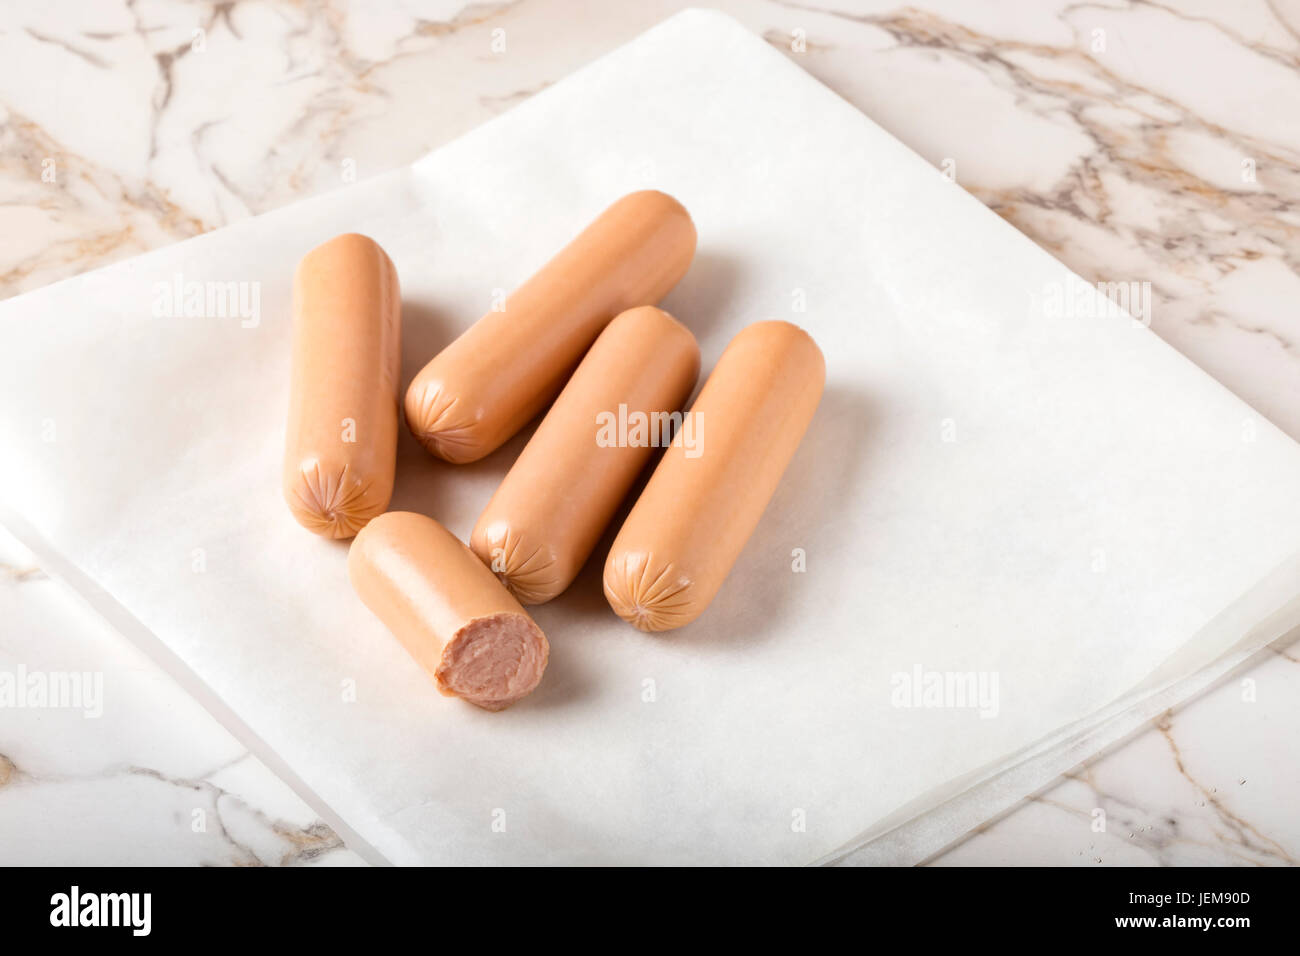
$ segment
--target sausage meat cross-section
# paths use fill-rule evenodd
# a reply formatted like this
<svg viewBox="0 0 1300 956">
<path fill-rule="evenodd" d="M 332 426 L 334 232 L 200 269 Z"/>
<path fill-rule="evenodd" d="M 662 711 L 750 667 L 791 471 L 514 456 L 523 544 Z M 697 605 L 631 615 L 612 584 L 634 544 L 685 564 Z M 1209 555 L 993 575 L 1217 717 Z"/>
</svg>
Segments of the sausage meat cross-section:
<svg viewBox="0 0 1300 956">
<path fill-rule="evenodd" d="M 531 692 L 540 682 L 549 658 L 549 644 L 543 632 L 501 583 L 463 543 L 432 518 L 409 512 L 388 512 L 372 520 L 358 533 L 349 550 L 348 573 L 355 592 L 432 678 L 442 694 L 459 697 L 490 711 L 502 710 Z"/>
</svg>

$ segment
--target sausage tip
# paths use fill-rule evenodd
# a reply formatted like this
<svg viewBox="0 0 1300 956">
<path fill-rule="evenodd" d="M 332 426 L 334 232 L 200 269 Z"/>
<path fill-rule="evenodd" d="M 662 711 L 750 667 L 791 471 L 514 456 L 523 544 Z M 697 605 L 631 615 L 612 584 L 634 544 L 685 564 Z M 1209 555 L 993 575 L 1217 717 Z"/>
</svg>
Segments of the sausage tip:
<svg viewBox="0 0 1300 956">
<path fill-rule="evenodd" d="M 321 536 L 334 539 L 352 538 L 372 519 L 384 511 L 388 503 L 388 496 L 378 496 L 374 484 L 351 476 L 347 465 L 336 467 L 323 466 L 319 461 L 308 461 L 302 463 L 293 479 L 284 485 L 285 499 L 295 519 L 304 527 Z"/>
<path fill-rule="evenodd" d="M 692 580 L 678 567 L 656 561 L 652 555 L 637 551 L 613 550 L 607 560 L 603 577 L 603 590 L 610 606 L 620 618 L 642 631 L 657 632 L 682 627 L 697 618 L 704 608 L 694 599 Z"/>
<path fill-rule="evenodd" d="M 464 464 L 473 462 L 484 456 L 490 449 L 484 447 L 478 436 L 477 417 L 465 415 L 457 398 L 449 395 L 438 381 L 422 382 L 415 381 L 408 389 L 404 402 L 404 412 L 409 430 L 421 445 L 430 453 L 453 464 Z"/>
<path fill-rule="evenodd" d="M 562 593 L 568 582 L 559 575 L 556 557 L 551 548 L 528 540 L 507 522 L 496 522 L 486 526 L 476 525 L 470 540 L 470 547 L 515 597 L 524 605 L 536 605 L 546 603 Z"/>
</svg>

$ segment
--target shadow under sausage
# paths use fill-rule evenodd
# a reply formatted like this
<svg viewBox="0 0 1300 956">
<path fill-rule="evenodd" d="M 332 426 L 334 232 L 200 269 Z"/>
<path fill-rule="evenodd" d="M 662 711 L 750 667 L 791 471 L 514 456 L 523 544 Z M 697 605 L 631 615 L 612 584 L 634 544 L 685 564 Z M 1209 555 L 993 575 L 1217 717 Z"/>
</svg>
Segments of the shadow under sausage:
<svg viewBox="0 0 1300 956">
<path fill-rule="evenodd" d="M 843 553 L 849 524 L 839 519 L 838 510 L 866 464 L 873 423 L 872 400 L 863 392 L 835 383 L 827 388 L 814 419 L 754 532 L 714 600 L 694 622 L 682 628 L 643 636 L 651 640 L 679 640 L 695 644 L 742 648 L 792 633 L 801 604 L 798 591 L 807 579 L 791 567 L 795 548 L 803 549 L 810 563 Z M 616 534 L 649 475 L 648 469 L 575 583 L 561 598 L 574 615 L 613 614 L 604 598 L 602 584 L 603 564 Z"/>
<path fill-rule="evenodd" d="M 410 433 L 403 416 L 399 430 L 395 487 L 388 510 L 417 512 L 437 519 L 463 540 L 468 539 L 475 521 L 545 415 L 545 410 L 501 448 L 477 462 L 454 466 L 426 452 Z M 736 260 L 705 248 L 698 251 L 686 275 L 659 305 L 679 319 L 702 341 L 718 326 L 726 313 L 742 273 Z M 403 301 L 403 328 L 401 398 L 422 367 L 480 317 L 454 316 L 435 303 L 424 301 Z M 610 541 L 650 473 L 647 467 L 606 535 Z M 596 553 L 602 566 L 609 544 L 603 540 Z M 705 377 L 702 373 L 688 404 L 702 386 Z M 576 581 L 565 594 L 580 586 Z M 467 511 L 475 516 L 466 522 Z"/>
<path fill-rule="evenodd" d="M 547 636 L 550 646 L 550 654 L 545 673 L 541 682 L 533 692 L 512 706 L 512 709 L 555 709 L 576 704 L 590 697 L 594 689 L 599 686 L 599 678 L 584 666 L 584 657 L 580 649 L 568 637 L 567 633 L 552 633 L 540 619 L 538 625 Z"/>
<path fill-rule="evenodd" d="M 477 516 L 531 435 L 536 423 L 531 423 L 498 450 L 476 462 L 456 466 L 437 458 L 424 449 L 409 431 L 403 412 L 400 416 L 395 484 L 388 510 L 417 512 L 434 518 L 463 540 L 468 540 L 474 519 L 465 520 L 468 513 Z M 400 386 L 399 403 L 403 400 L 411 381 L 427 363 L 476 320 L 479 316 L 453 316 L 446 310 L 428 301 L 404 301 L 403 306 L 402 374 Z"/>
<path fill-rule="evenodd" d="M 395 486 L 388 510 L 417 512 L 434 518 L 464 542 L 468 542 L 474 523 L 542 420 L 540 414 L 497 450 L 474 463 L 451 464 L 432 455 L 413 437 L 403 417 L 399 429 Z M 408 302 L 403 305 L 402 396 L 416 374 L 474 320 L 463 317 L 454 320 L 432 303 Z M 541 624 L 552 644 L 546 674 L 536 691 L 512 706 L 511 710 L 561 707 L 583 699 L 594 685 L 592 675 L 583 670 L 581 657 L 561 635 L 554 635 Z"/>
<path fill-rule="evenodd" d="M 679 633 L 683 640 L 744 646 L 786 635 L 795 636 L 800 629 L 801 589 L 806 587 L 807 574 L 794 571 L 794 549 L 800 549 L 814 569 L 817 561 L 842 560 L 840 556 L 851 551 L 852 522 L 845 520 L 841 509 L 850 492 L 863 478 L 874 431 L 873 400 L 863 391 L 836 382 L 828 386 L 814 419 L 754 532 L 723 587 L 702 616 Z"/>
<path fill-rule="evenodd" d="M 737 260 L 707 248 L 698 250 L 687 273 L 658 305 L 688 327 L 702 343 L 717 329 L 725 326 L 737 287 L 743 274 L 742 266 Z"/>
<path fill-rule="evenodd" d="M 423 448 L 403 422 L 398 443 L 396 480 L 389 510 L 416 512 L 434 518 L 463 541 L 468 542 L 474 523 L 532 435 L 540 419 L 535 419 L 497 450 L 474 463 L 452 464 L 436 457 Z"/>
<path fill-rule="evenodd" d="M 479 316 L 452 315 L 450 311 L 434 303 L 420 300 L 404 300 L 402 304 L 402 336 L 401 389 L 403 395 L 411 380 L 435 355 L 448 345 Z"/>
<path fill-rule="evenodd" d="M 612 624 L 625 627 L 629 635 L 644 636 L 620 620 L 608 604 L 603 591 L 603 573 L 605 561 L 615 538 L 663 453 L 657 448 L 607 526 L 592 552 L 574 580 L 565 591 L 549 602 L 527 608 L 551 641 L 552 657 L 543 686 L 547 689 L 539 702 L 550 706 L 578 699 L 599 683 L 599 677 L 583 669 L 584 647 L 589 641 L 609 641 L 607 627 Z M 539 688 L 531 697 L 538 697 L 543 688 Z"/>
</svg>

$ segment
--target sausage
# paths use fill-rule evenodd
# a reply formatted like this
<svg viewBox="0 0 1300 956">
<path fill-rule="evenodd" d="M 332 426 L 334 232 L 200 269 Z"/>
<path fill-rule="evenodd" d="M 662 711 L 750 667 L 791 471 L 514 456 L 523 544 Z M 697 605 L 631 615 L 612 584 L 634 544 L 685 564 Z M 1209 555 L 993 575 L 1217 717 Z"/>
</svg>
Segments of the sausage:
<svg viewBox="0 0 1300 956">
<path fill-rule="evenodd" d="M 645 632 L 678 628 L 696 619 L 714 598 L 758 522 L 812 418 L 823 391 L 826 370 L 822 354 L 810 335 L 788 322 L 772 321 L 748 325 L 729 343 L 684 422 L 683 428 L 665 453 L 615 539 L 605 565 L 603 581 L 606 598 L 617 615 Z"/>
<path fill-rule="evenodd" d="M 617 315 L 628 308 L 658 302 L 686 272 L 695 251 L 696 231 L 687 211 L 673 198 L 658 191 L 642 191 L 623 196 L 506 300 L 503 311 L 489 312 L 432 359 L 411 381 L 403 407 L 411 433 L 433 454 L 455 464 L 475 461 L 495 450 L 552 401 L 598 333 Z"/>
<path fill-rule="evenodd" d="M 463 543 L 432 518 L 409 512 L 388 512 L 374 519 L 359 532 L 348 551 L 348 574 L 354 590 L 432 678 L 441 694 L 458 697 L 490 711 L 500 711 L 532 691 L 542 678 L 549 656 L 549 644 L 543 632 L 509 592 Z"/>
<path fill-rule="evenodd" d="M 602 331 L 479 518 L 470 540 L 471 547 L 525 605 L 549 601 L 568 587 L 586 561 L 617 508 L 656 448 L 670 443 L 673 420 L 694 387 L 699 371 L 699 348 L 692 333 L 669 314 L 651 305 L 623 311 Z"/>
<path fill-rule="evenodd" d="M 376 242 L 360 234 L 343 234 L 309 251 L 299 264 L 294 279 L 291 388 L 282 477 L 282 492 L 295 518 L 307 529 L 329 538 L 348 538 L 387 507 L 393 489 L 397 447 L 401 325 L 399 281 L 391 260 Z"/>
</svg>

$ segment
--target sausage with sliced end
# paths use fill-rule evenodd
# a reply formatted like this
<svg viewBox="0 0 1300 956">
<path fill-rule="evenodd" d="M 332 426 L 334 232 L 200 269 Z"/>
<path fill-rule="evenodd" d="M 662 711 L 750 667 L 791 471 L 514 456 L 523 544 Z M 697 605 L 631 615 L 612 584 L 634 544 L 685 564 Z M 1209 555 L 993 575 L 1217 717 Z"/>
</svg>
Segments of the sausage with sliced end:
<svg viewBox="0 0 1300 956">
<path fill-rule="evenodd" d="M 654 449 L 672 438 L 671 416 L 680 409 L 694 387 L 699 371 L 699 350 L 692 332 L 667 313 L 650 305 L 624 311 L 602 331 L 479 518 L 470 540 L 471 547 L 524 604 L 541 604 L 557 596 L 571 584 Z"/>
<path fill-rule="evenodd" d="M 493 711 L 504 709 L 532 691 L 542 678 L 550 653 L 547 638 L 519 603 L 463 543 L 432 518 L 410 512 L 389 512 L 374 519 L 359 532 L 349 550 L 348 573 L 354 590 L 432 678 L 439 691 Z"/>
<path fill-rule="evenodd" d="M 659 191 L 632 192 L 613 204 L 566 247 L 506 300 L 503 311 L 489 312 L 431 360 L 412 380 L 403 403 L 409 429 L 430 452 L 454 464 L 476 461 L 500 446 L 553 400 L 590 344 L 614 317 L 630 307 L 658 302 L 685 274 L 695 251 L 696 231 L 688 213 L 675 199 Z"/>
<path fill-rule="evenodd" d="M 643 631 L 661 631 L 681 627 L 697 618 L 716 595 L 757 524 L 811 420 L 824 389 L 825 365 L 821 351 L 807 333 L 788 322 L 770 321 L 747 326 L 728 345 L 693 406 L 682 429 L 664 455 L 614 541 L 604 569 L 604 592 L 615 613 Z"/>
<path fill-rule="evenodd" d="M 395 267 L 381 247 L 370 238 L 356 234 L 343 234 L 313 249 L 299 262 L 294 279 L 291 391 L 282 478 L 283 494 L 295 518 L 307 529 L 329 538 L 348 538 L 386 508 L 392 495 L 396 458 L 400 369 L 400 289 Z"/>
</svg>

